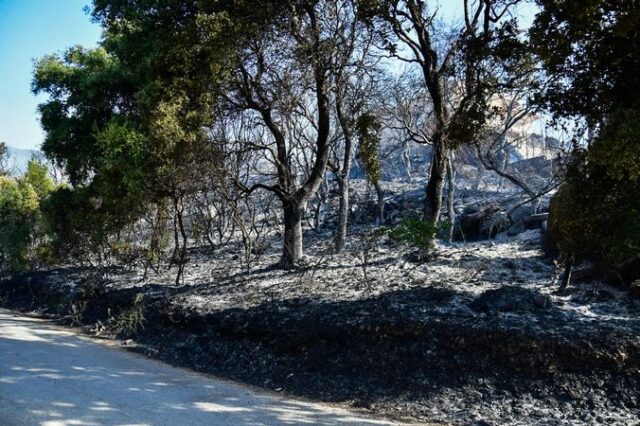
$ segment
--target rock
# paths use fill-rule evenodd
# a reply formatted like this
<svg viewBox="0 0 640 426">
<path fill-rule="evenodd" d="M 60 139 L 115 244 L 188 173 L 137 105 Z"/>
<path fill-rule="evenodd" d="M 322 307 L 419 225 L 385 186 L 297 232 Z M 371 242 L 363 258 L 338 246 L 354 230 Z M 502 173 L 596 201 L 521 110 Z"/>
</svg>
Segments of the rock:
<svg viewBox="0 0 640 426">
<path fill-rule="evenodd" d="M 546 223 L 548 220 L 549 213 L 541 213 L 539 214 L 534 214 L 527 217 L 523 219 L 524 226 L 528 229 L 541 229 L 546 227 Z"/>
<path fill-rule="evenodd" d="M 475 311 L 490 313 L 505 312 L 530 312 L 549 309 L 552 304 L 550 297 L 539 293 L 532 290 L 516 286 L 507 286 L 497 289 L 488 290 L 483 293 L 469 305 Z"/>
<path fill-rule="evenodd" d="M 512 224 L 511 220 L 508 215 L 504 212 L 497 212 L 484 219 L 481 226 L 480 231 L 481 237 L 488 238 L 492 238 L 496 235 L 508 229 Z"/>
<path fill-rule="evenodd" d="M 523 222 L 525 219 L 533 214 L 533 208 L 529 205 L 524 205 L 514 209 L 510 214 L 511 219 L 514 223 Z"/>
<path fill-rule="evenodd" d="M 514 222 L 507 230 L 507 235 L 512 237 L 513 236 L 517 235 L 527 230 L 527 229 L 524 224 L 520 221 L 514 221 Z"/>
<path fill-rule="evenodd" d="M 540 294 L 536 294 L 533 299 L 534 305 L 538 307 L 543 309 L 547 308 L 551 306 L 552 302 L 551 298 L 547 295 Z"/>
<path fill-rule="evenodd" d="M 495 219 L 491 217 L 502 210 L 498 205 L 493 205 L 476 212 L 462 215 L 458 217 L 455 237 L 458 241 L 462 239 L 467 240 L 481 239 L 487 237 L 486 233 L 488 229 L 487 225 L 491 225 Z M 499 232 L 495 232 L 492 236 Z M 485 222 L 489 222 L 486 225 Z"/>
</svg>

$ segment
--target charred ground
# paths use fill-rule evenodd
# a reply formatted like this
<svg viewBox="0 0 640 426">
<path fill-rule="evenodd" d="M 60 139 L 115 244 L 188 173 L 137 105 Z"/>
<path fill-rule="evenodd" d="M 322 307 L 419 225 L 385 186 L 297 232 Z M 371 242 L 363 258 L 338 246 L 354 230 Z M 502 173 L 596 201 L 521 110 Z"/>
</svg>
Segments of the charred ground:
<svg viewBox="0 0 640 426">
<path fill-rule="evenodd" d="M 497 240 L 438 246 L 438 256 L 428 262 L 417 263 L 397 259 L 409 258 L 410 251 L 382 237 L 371 245 L 366 227 L 358 230 L 371 252 L 364 264 L 361 245 L 355 243 L 347 255 L 333 256 L 325 246 L 326 237 L 310 231 L 307 236 L 314 248 L 305 268 L 286 271 L 271 268 L 278 250 L 269 250 L 249 269 L 237 261 L 238 251 L 231 246 L 216 252 L 191 251 L 185 285 L 175 286 L 169 273 L 141 281 L 141 271 L 115 267 L 104 271 L 87 268 L 64 268 L 15 276 L 0 283 L 3 306 L 54 316 L 64 323 L 83 326 L 90 333 L 123 340 L 128 348 L 178 365 L 305 398 L 337 402 L 396 417 L 459 424 L 603 423 L 628 425 L 637 421 L 640 408 L 637 391 L 640 380 L 640 301 L 635 296 L 598 282 L 578 282 L 564 294 L 557 293 L 553 266 L 540 251 L 540 230 L 530 230 L 511 238 L 501 234 Z"/>
</svg>

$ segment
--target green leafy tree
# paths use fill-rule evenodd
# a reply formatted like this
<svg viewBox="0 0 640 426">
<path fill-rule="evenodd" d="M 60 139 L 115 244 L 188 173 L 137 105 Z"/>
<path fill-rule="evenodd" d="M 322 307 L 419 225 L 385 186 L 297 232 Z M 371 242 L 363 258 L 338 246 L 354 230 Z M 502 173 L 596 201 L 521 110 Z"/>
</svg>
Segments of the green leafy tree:
<svg viewBox="0 0 640 426">
<path fill-rule="evenodd" d="M 30 160 L 26 174 L 18 179 L 7 177 L 0 177 L 0 268 L 9 271 L 20 271 L 32 266 L 41 261 L 45 251 L 44 248 L 48 239 L 44 229 L 40 207 L 41 202 L 46 199 L 54 187 L 53 181 L 49 178 L 47 167 L 34 160 Z"/>
<path fill-rule="evenodd" d="M 43 208 L 59 253 L 72 242 L 106 242 L 109 232 L 115 232 L 134 219 L 148 198 L 140 191 L 135 191 L 128 178 L 139 169 L 138 157 L 132 154 L 126 165 L 121 159 L 131 154 L 132 137 L 130 133 L 115 131 L 117 126 L 127 122 L 128 117 L 136 117 L 133 83 L 131 75 L 114 56 L 101 47 L 89 50 L 78 47 L 73 47 L 61 55 L 47 56 L 37 62 L 32 86 L 34 93 L 47 94 L 50 98 L 39 106 L 42 127 L 45 131 L 45 140 L 42 147 L 44 152 L 56 165 L 64 167 L 71 185 L 56 189 Z M 83 237 L 75 236 L 81 232 L 87 232 Z M 113 167 L 120 159 L 119 167 Z"/>
<path fill-rule="evenodd" d="M 567 170 L 566 180 L 552 201 L 550 220 L 551 230 L 557 238 L 559 248 L 576 260 L 592 260 L 605 270 L 617 268 L 640 254 L 640 196 L 640 143 L 640 112 L 633 110 L 623 110 L 610 116 L 608 124 L 587 149 L 581 148 L 575 152 Z"/>
<path fill-rule="evenodd" d="M 537 16 L 530 32 L 532 43 L 550 78 L 547 88 L 538 100 L 559 115 L 586 118 L 592 126 L 602 123 L 617 109 L 637 109 L 640 105 L 640 74 L 639 70 L 640 46 L 640 14 L 638 1 L 614 0 L 538 0 L 541 11 Z"/>
<path fill-rule="evenodd" d="M 30 185 L 34 190 L 40 200 L 41 200 L 50 194 L 54 190 L 55 185 L 49 174 L 49 170 L 46 165 L 35 159 L 31 159 L 28 163 L 26 172 L 20 181 L 24 184 Z"/>
<path fill-rule="evenodd" d="M 102 152 L 96 138 L 97 133 L 106 127 L 109 121 L 115 116 L 132 114 L 132 83 L 117 59 L 103 48 L 89 49 L 74 47 L 61 54 L 47 56 L 36 62 L 32 89 L 34 93 L 49 95 L 49 100 L 38 106 L 45 137 L 42 148 L 46 156 L 65 169 L 73 185 L 86 184 L 97 169 Z"/>
<path fill-rule="evenodd" d="M 593 261 L 603 269 L 616 270 L 640 254 L 640 217 L 638 165 L 640 161 L 640 39 L 640 10 L 636 1 L 572 0 L 557 1 L 539 0 L 542 11 L 537 17 L 531 31 L 532 42 L 551 78 L 548 89 L 541 93 L 538 100 L 558 116 L 582 119 L 595 136 L 585 145 L 576 144 L 576 149 L 566 171 L 566 181 L 552 201 L 550 216 L 550 228 L 568 259 L 564 285 L 568 282 L 573 261 L 587 259 Z M 637 270 L 631 280 L 640 278 L 640 274 Z"/>
<path fill-rule="evenodd" d="M 5 143 L 4 142 L 0 142 L 0 176 L 7 176 L 9 173 L 6 166 L 8 158 L 8 149 Z"/>
<path fill-rule="evenodd" d="M 2 262 L 2 270 L 17 271 L 25 269 L 28 265 L 29 248 L 31 237 L 31 232 L 36 219 L 38 208 L 38 198 L 34 189 L 29 185 L 20 185 L 14 178 L 0 177 L 0 255 Z"/>
</svg>

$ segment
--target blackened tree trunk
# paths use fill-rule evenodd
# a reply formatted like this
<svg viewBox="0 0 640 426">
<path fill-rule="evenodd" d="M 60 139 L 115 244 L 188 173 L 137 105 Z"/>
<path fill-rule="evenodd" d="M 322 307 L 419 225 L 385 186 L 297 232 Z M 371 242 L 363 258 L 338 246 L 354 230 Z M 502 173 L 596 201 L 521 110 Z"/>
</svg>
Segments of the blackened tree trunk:
<svg viewBox="0 0 640 426">
<path fill-rule="evenodd" d="M 348 176 L 345 178 L 340 177 L 337 179 L 339 191 L 338 227 L 336 235 L 335 244 L 336 253 L 345 250 L 348 226 L 349 206 L 349 181 Z"/>
<path fill-rule="evenodd" d="M 336 174 L 339 192 L 338 228 L 336 233 L 335 246 L 336 252 L 341 253 L 345 248 L 348 228 L 350 175 L 352 155 L 353 137 L 352 127 L 349 120 L 345 116 L 342 104 L 343 103 L 342 88 L 340 84 L 337 84 L 338 88 L 336 95 L 336 108 L 338 120 L 342 130 L 344 138 L 344 147 L 342 167 Z M 342 83 L 339 77 L 337 82 Z"/>
<path fill-rule="evenodd" d="M 434 142 L 430 176 L 426 186 L 426 196 L 424 210 L 424 220 L 435 227 L 439 222 L 442 206 L 444 183 L 446 174 L 448 153 L 443 144 Z"/>
<path fill-rule="evenodd" d="M 291 268 L 297 266 L 303 257 L 303 243 L 302 220 L 304 216 L 304 209 L 296 200 L 286 199 L 282 201 L 283 206 L 284 220 L 283 252 L 280 263 L 284 268 Z"/>
<path fill-rule="evenodd" d="M 456 217 L 454 202 L 455 202 L 455 191 L 456 187 L 455 182 L 455 168 L 453 163 L 454 157 L 453 151 L 449 156 L 447 163 L 447 180 L 448 192 L 447 197 L 448 219 L 448 234 L 449 242 L 453 242 L 454 233 Z"/>
<path fill-rule="evenodd" d="M 379 181 L 375 181 L 374 186 L 377 197 L 377 216 L 376 221 L 378 225 L 384 224 L 385 217 L 384 212 L 384 191 L 381 186 Z"/>
</svg>

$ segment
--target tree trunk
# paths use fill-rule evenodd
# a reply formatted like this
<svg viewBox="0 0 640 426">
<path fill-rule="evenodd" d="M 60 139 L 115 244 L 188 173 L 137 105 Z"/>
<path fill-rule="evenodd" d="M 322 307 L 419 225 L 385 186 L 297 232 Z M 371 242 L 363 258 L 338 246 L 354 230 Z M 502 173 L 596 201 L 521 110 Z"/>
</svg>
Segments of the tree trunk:
<svg viewBox="0 0 640 426">
<path fill-rule="evenodd" d="M 447 150 L 444 146 L 441 136 L 434 141 L 433 150 L 433 154 L 431 164 L 431 170 L 428 182 L 426 186 L 426 196 L 424 210 L 424 220 L 435 227 L 439 222 L 442 203 L 444 183 L 444 179 L 446 175 L 447 161 Z"/>
<path fill-rule="evenodd" d="M 280 263 L 284 268 L 291 268 L 297 266 L 302 258 L 303 254 L 303 244 L 302 223 L 303 213 L 304 209 L 300 206 L 298 202 L 294 200 L 283 200 L 284 224 L 284 228 L 283 251 Z"/>
<path fill-rule="evenodd" d="M 322 228 L 322 213 L 323 213 L 322 209 L 326 201 L 328 193 L 327 185 L 325 180 L 324 180 L 316 194 L 317 205 L 315 205 L 314 218 L 314 223 L 313 225 L 315 230 L 318 231 Z"/>
<path fill-rule="evenodd" d="M 346 244 L 349 210 L 349 179 L 348 178 L 339 178 L 337 179 L 339 190 L 339 201 L 338 222 L 338 226 L 335 243 L 336 252 L 341 253 L 345 248 Z"/>
<path fill-rule="evenodd" d="M 455 197 L 455 169 L 453 163 L 453 152 L 449 157 L 447 161 L 448 192 L 447 196 L 448 218 L 449 223 L 448 226 L 448 234 L 449 242 L 453 242 L 455 223 L 456 218 L 454 205 Z"/>
<path fill-rule="evenodd" d="M 412 181 L 412 168 L 411 159 L 409 143 L 405 142 L 403 145 L 402 158 L 404 164 L 408 182 L 411 183 Z"/>
<path fill-rule="evenodd" d="M 336 174 L 339 190 L 339 198 L 338 227 L 336 231 L 335 248 L 337 253 L 341 252 L 345 249 L 346 243 L 349 212 L 350 208 L 349 189 L 353 142 L 352 133 L 353 130 L 350 121 L 345 117 L 342 106 L 343 98 L 343 92 L 340 90 L 336 90 L 336 109 L 338 121 L 341 127 L 345 141 L 344 142 L 344 148 L 342 165 L 342 169 Z"/>
<path fill-rule="evenodd" d="M 384 191 L 379 182 L 375 182 L 374 186 L 377 196 L 377 218 L 376 220 L 378 225 L 383 225 L 385 220 L 384 213 Z"/>
<path fill-rule="evenodd" d="M 574 256 L 569 254 L 565 262 L 565 266 L 563 274 L 561 278 L 561 284 L 560 282 L 559 292 L 562 293 L 566 290 L 571 281 L 572 274 L 575 261 Z"/>
</svg>

